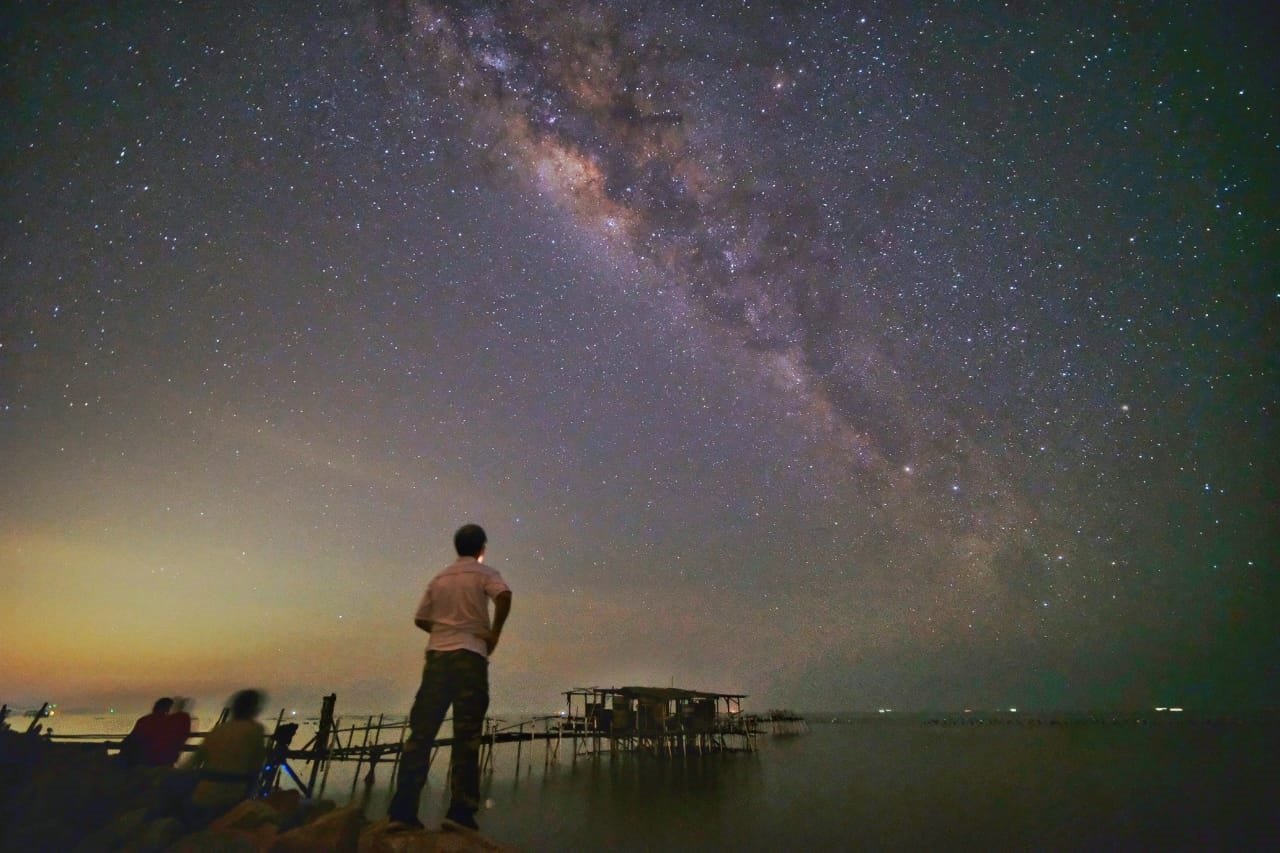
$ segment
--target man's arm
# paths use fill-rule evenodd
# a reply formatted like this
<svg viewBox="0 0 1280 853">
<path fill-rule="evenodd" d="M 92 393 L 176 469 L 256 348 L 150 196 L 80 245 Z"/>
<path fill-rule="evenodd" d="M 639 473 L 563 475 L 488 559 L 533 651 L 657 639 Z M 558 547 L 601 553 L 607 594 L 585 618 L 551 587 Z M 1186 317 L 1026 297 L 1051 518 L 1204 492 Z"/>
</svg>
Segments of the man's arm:
<svg viewBox="0 0 1280 853">
<path fill-rule="evenodd" d="M 494 600 L 495 607 L 492 627 L 484 637 L 488 651 L 491 655 L 498 644 L 501 632 L 510 611 L 512 599 L 512 593 L 508 590 L 497 595 Z"/>
</svg>

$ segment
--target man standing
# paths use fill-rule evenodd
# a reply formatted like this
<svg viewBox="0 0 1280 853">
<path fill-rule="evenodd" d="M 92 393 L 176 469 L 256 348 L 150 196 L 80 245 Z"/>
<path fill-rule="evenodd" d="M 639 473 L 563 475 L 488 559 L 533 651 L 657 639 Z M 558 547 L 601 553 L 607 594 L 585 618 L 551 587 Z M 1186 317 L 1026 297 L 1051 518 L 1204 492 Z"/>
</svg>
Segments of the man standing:
<svg viewBox="0 0 1280 853">
<path fill-rule="evenodd" d="M 489 704 L 488 657 L 495 649 L 510 610 L 512 594 L 499 572 L 483 563 L 487 539 L 482 527 L 470 523 L 458 529 L 453 538 L 458 559 L 430 581 L 415 615 L 414 624 L 430 634 L 421 684 L 415 697 L 410 716 L 410 736 L 403 748 L 396 790 L 387 813 L 392 821 L 419 828 L 418 805 L 428 775 L 430 754 L 438 731 L 451 704 L 453 709 L 453 745 L 451 749 L 451 802 L 443 827 L 477 829 L 475 814 L 479 807 L 479 755 L 484 717 Z M 488 600 L 495 602 L 492 623 L 489 616 Z"/>
</svg>

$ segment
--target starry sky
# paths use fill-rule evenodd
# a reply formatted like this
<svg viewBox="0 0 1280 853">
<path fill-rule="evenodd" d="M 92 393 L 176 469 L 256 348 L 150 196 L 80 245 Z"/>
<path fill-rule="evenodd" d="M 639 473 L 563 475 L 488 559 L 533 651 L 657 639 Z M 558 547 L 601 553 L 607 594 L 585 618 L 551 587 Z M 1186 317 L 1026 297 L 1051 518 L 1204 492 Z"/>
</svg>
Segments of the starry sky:
<svg viewBox="0 0 1280 853">
<path fill-rule="evenodd" d="M 474 520 L 490 532 L 489 560 L 514 587 L 514 609 L 491 669 L 494 709 L 556 709 L 572 686 L 650 684 L 747 693 L 749 709 L 1262 707 L 1280 705 L 1277 555 L 1277 69 L 1274 23 L 1236 3 L 1051 4 L 623 2 L 16 3 L 3 12 L 0 213 L 0 700 L 91 708 L 176 693 L 217 700 L 247 684 L 308 708 L 337 691 L 340 710 L 407 711 L 426 639 L 410 620 L 427 578 L 452 559 L 452 530 Z"/>
</svg>

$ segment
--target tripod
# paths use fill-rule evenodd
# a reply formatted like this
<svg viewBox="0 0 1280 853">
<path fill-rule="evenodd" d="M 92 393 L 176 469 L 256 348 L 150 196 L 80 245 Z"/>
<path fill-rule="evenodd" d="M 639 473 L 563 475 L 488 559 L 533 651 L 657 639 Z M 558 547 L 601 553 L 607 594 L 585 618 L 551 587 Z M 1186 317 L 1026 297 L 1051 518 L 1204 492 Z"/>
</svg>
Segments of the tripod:
<svg viewBox="0 0 1280 853">
<path fill-rule="evenodd" d="M 267 759 L 262 769 L 255 793 L 257 797 L 266 797 L 275 785 L 280 771 L 285 771 L 306 797 L 311 797 L 310 787 L 302 781 L 287 761 L 289 747 L 299 727 L 297 723 L 279 724 L 272 736 L 272 740 Z"/>
</svg>

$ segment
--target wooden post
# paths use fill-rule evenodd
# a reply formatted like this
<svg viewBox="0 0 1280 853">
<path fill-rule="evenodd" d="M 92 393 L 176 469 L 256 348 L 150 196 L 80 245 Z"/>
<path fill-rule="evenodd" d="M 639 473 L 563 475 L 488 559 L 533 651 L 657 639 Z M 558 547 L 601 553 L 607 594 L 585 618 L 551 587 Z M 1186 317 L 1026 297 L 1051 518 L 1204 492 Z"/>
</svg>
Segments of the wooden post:
<svg viewBox="0 0 1280 853">
<path fill-rule="evenodd" d="M 551 723 L 548 719 L 545 724 L 547 728 L 546 733 L 547 737 L 546 742 L 547 753 L 544 768 L 548 767 L 558 759 L 559 751 L 562 744 L 563 734 L 563 725 L 557 726 L 554 748 L 552 743 L 551 734 L 549 727 Z"/>
<path fill-rule="evenodd" d="M 357 765 L 353 777 L 351 790 L 349 796 L 349 804 L 354 803 L 355 794 L 363 759 L 368 747 L 370 729 L 372 725 L 372 715 L 369 715 L 366 721 L 364 732 L 364 736 L 360 750 L 357 754 Z"/>
<path fill-rule="evenodd" d="M 518 780 L 520 773 L 521 761 L 522 757 L 523 735 L 523 721 L 518 725 L 517 755 L 515 777 Z"/>
<path fill-rule="evenodd" d="M 487 763 L 489 773 L 493 773 L 496 768 L 496 756 L 494 752 L 494 748 L 496 744 L 497 724 L 496 720 L 491 721 L 486 718 L 486 723 L 489 727 L 490 736 L 489 753 Z M 453 733 L 455 742 L 457 741 L 456 731 Z"/>
<path fill-rule="evenodd" d="M 376 766 L 381 756 L 384 747 L 379 743 L 375 743 L 371 749 L 369 760 L 369 768 L 365 778 L 360 805 L 362 810 L 367 808 L 375 781 L 376 773 Z"/>
<path fill-rule="evenodd" d="M 41 727 L 40 720 L 44 718 L 49 708 L 49 702 L 45 701 L 31 722 L 26 730 L 28 734 L 38 733 Z"/>
<path fill-rule="evenodd" d="M 401 724 L 398 745 L 389 782 L 390 786 L 394 788 L 398 774 L 399 763 L 403 754 L 405 737 L 408 729 L 408 722 Z"/>
<path fill-rule="evenodd" d="M 323 697 L 319 724 L 315 744 L 315 753 L 309 778 L 308 789 L 314 794 L 320 764 L 327 761 L 330 734 L 333 727 L 333 714 L 336 701 L 336 694 L 330 694 Z"/>
</svg>

